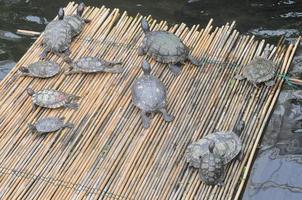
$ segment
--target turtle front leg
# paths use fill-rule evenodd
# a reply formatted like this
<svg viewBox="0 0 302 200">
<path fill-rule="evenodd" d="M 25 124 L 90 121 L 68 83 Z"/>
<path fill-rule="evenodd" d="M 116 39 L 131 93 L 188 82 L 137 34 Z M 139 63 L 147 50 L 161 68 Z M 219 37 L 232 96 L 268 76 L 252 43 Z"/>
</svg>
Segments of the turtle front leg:
<svg viewBox="0 0 302 200">
<path fill-rule="evenodd" d="M 62 129 L 65 128 L 73 129 L 74 128 L 74 124 L 73 123 L 69 123 L 69 122 L 65 124 L 62 128 Z"/>
<path fill-rule="evenodd" d="M 32 112 L 35 112 L 37 108 L 37 105 L 34 103 L 32 103 Z"/>
<path fill-rule="evenodd" d="M 40 59 L 43 60 L 45 59 L 47 55 L 50 51 L 50 49 L 46 47 L 40 55 Z"/>
<path fill-rule="evenodd" d="M 175 117 L 169 114 L 168 113 L 166 109 L 167 108 L 163 108 L 159 110 L 163 115 L 164 119 L 166 122 L 170 122 L 173 121 L 174 118 Z"/>
<path fill-rule="evenodd" d="M 63 58 L 64 62 L 68 63 L 72 63 L 72 59 L 69 57 L 71 53 L 71 52 L 69 48 L 67 49 L 61 54 Z"/>
<path fill-rule="evenodd" d="M 244 156 L 244 152 L 241 150 L 239 154 L 237 155 L 236 159 L 241 162 L 243 160 Z"/>
<path fill-rule="evenodd" d="M 141 111 L 141 115 L 143 126 L 145 129 L 149 128 L 151 123 L 151 119 L 148 117 L 147 112 L 146 112 L 142 110 Z"/>
<path fill-rule="evenodd" d="M 138 55 L 141 56 L 145 55 L 146 53 L 146 52 L 143 47 L 139 47 L 138 50 Z"/>
<path fill-rule="evenodd" d="M 88 19 L 84 19 L 85 24 L 86 23 L 89 23 L 93 20 Z"/>
<path fill-rule="evenodd" d="M 30 124 L 29 122 L 28 127 L 29 129 L 32 134 L 37 132 L 37 130 L 35 126 L 33 125 L 35 124 Z"/>
<path fill-rule="evenodd" d="M 180 75 L 180 74 L 182 70 L 181 64 L 179 63 L 175 64 L 169 64 L 169 67 L 173 74 L 176 76 Z"/>
<path fill-rule="evenodd" d="M 271 80 L 266 82 L 265 81 L 265 85 L 268 87 L 271 87 L 275 85 L 276 81 L 275 83 L 275 80 Z"/>
<path fill-rule="evenodd" d="M 259 89 L 259 87 L 256 82 L 252 82 L 253 86 L 258 89 Z"/>
<path fill-rule="evenodd" d="M 234 77 L 235 79 L 240 81 L 245 79 L 245 77 L 239 74 L 238 74 Z"/>
</svg>

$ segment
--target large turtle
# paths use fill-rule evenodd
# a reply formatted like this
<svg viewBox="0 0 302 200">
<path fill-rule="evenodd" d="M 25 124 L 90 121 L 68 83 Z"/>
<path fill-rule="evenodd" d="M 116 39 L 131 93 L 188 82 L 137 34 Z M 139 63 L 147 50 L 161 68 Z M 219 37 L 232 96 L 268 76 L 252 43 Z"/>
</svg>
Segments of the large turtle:
<svg viewBox="0 0 302 200">
<path fill-rule="evenodd" d="M 274 62 L 268 59 L 270 51 L 268 45 L 265 49 L 262 57 L 258 56 L 257 56 L 248 64 L 244 67 L 242 71 L 242 75 L 237 74 L 234 79 L 241 80 L 246 79 L 252 83 L 255 87 L 258 87 L 257 84 L 264 82 L 266 86 L 273 86 L 275 83 L 274 79 L 277 69 L 277 68 Z"/>
<path fill-rule="evenodd" d="M 199 168 L 200 156 L 203 157 L 207 151 L 209 145 L 213 140 L 216 145 L 214 152 L 222 156 L 223 154 L 223 163 L 226 164 L 235 158 L 239 160 L 243 159 L 242 143 L 239 137 L 244 127 L 244 121 L 239 121 L 235 127 L 233 131 L 217 131 L 208 135 L 201 139 L 191 144 L 187 147 L 186 154 L 186 159 L 190 166 L 197 168 Z"/>
<path fill-rule="evenodd" d="M 66 75 L 76 73 L 93 73 L 102 72 L 119 73 L 123 72 L 123 68 L 121 66 L 122 63 L 120 62 L 111 62 L 103 60 L 93 57 L 83 57 L 69 64 L 69 71 L 65 72 Z"/>
<path fill-rule="evenodd" d="M 195 59 L 190 55 L 188 47 L 174 34 L 166 31 L 151 31 L 148 23 L 146 19 L 142 19 L 141 24 L 142 29 L 145 34 L 142 46 L 139 48 L 138 53 L 140 55 L 144 55 L 146 54 L 154 59 L 159 62 L 169 64 L 169 67 L 174 75 L 179 75 L 181 71 L 181 64 L 188 60 L 195 65 L 200 66 L 200 62 Z"/>
<path fill-rule="evenodd" d="M 40 56 L 41 59 L 45 59 L 45 58 L 49 52 L 51 52 L 61 56 L 62 54 L 65 61 L 71 62 L 71 60 L 69 57 L 70 51 L 69 49 L 72 37 L 71 32 L 71 28 L 70 24 L 63 20 L 64 16 L 64 12 L 63 8 L 60 8 L 58 14 L 58 18 L 60 19 L 50 22 L 46 27 L 44 33 L 42 36 L 43 38 L 43 42 L 44 50 Z"/>
<path fill-rule="evenodd" d="M 215 153 L 214 149 L 215 147 L 215 142 L 211 141 L 208 146 L 208 151 L 205 152 L 203 156 L 200 156 L 199 169 L 199 176 L 201 180 L 205 183 L 209 185 L 223 185 L 223 181 L 225 176 L 225 167 L 223 161 L 223 156 L 219 155 L 220 154 Z"/>
<path fill-rule="evenodd" d="M 75 126 L 71 123 L 64 123 L 65 118 L 64 117 L 60 118 L 56 117 L 48 117 L 39 120 L 33 124 L 28 124 L 29 128 L 30 129 L 32 133 L 36 133 L 40 134 L 54 132 L 60 130 L 64 128 L 72 128 Z"/>
<path fill-rule="evenodd" d="M 17 73 L 20 76 L 29 76 L 39 78 L 48 78 L 52 77 L 56 75 L 60 72 L 60 65 L 53 61 L 37 61 L 25 67 L 24 66 L 20 67 Z"/>
<path fill-rule="evenodd" d="M 74 109 L 78 109 L 78 104 L 74 101 L 77 101 L 80 97 L 62 92 L 57 90 L 49 89 L 41 90 L 36 92 L 32 89 L 27 87 L 27 91 L 28 95 L 32 96 L 33 106 L 33 111 L 35 110 L 37 105 L 42 107 L 49 108 L 57 108 L 64 107 Z"/>
<path fill-rule="evenodd" d="M 83 18 L 82 15 L 85 8 L 85 4 L 83 2 L 78 5 L 76 14 L 64 17 L 64 21 L 66 21 L 71 27 L 71 36 L 74 37 L 78 35 L 83 29 L 85 25 L 85 24 L 90 22 L 90 20 L 86 19 Z"/>
<path fill-rule="evenodd" d="M 166 107 L 166 100 L 167 96 L 166 93 L 166 89 L 163 83 L 157 78 L 150 74 L 151 70 L 150 64 L 145 60 L 144 60 L 142 65 L 142 69 L 144 73 L 141 77 L 134 81 L 132 88 L 132 98 L 134 105 L 138 107 L 141 111 L 141 115 L 143 123 L 143 128 L 148 128 L 150 125 L 150 117 L 148 115 L 154 112 L 160 112 L 163 114 L 164 120 L 168 122 L 172 121 L 175 118 L 167 112 Z"/>
</svg>

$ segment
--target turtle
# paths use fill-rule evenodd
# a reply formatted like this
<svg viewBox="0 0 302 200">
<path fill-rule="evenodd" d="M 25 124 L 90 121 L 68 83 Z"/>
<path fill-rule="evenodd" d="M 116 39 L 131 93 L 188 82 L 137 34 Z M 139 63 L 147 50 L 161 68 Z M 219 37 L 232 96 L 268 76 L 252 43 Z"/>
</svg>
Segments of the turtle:
<svg viewBox="0 0 302 200">
<path fill-rule="evenodd" d="M 64 107 L 73 109 L 77 109 L 78 105 L 75 101 L 79 100 L 80 97 L 62 92 L 57 90 L 51 89 L 46 89 L 35 92 L 32 88 L 27 88 L 27 91 L 28 95 L 32 96 L 33 106 L 33 111 L 35 110 L 37 105 L 46 108 L 57 108 Z"/>
<path fill-rule="evenodd" d="M 193 64 L 197 66 L 201 66 L 201 62 L 196 60 L 189 52 L 189 48 L 174 34 L 170 32 L 166 31 L 151 31 L 148 23 L 144 17 L 141 21 L 141 26 L 145 36 L 142 43 L 142 46 L 138 48 L 138 55 L 142 56 L 146 54 L 154 59 L 159 62 L 168 64 L 170 69 L 175 76 L 179 75 L 181 71 L 181 64 L 184 64 L 185 61 L 188 60 Z"/>
<path fill-rule="evenodd" d="M 207 151 L 209 143 L 214 141 L 216 145 L 214 152 L 224 157 L 223 159 L 223 163 L 226 164 L 233 160 L 235 158 L 241 161 L 243 157 L 242 146 L 242 142 L 239 137 L 244 127 L 244 121 L 240 120 L 232 131 L 216 131 L 193 143 L 188 146 L 186 150 L 186 159 L 190 166 L 195 168 L 199 168 L 199 157 L 204 155 Z"/>
<path fill-rule="evenodd" d="M 111 62 L 103 60 L 101 60 L 95 57 L 83 57 L 69 64 L 69 71 L 65 72 L 67 75 L 75 73 L 93 73 L 102 72 L 119 73 L 123 72 L 123 68 L 121 68 L 121 62 Z"/>
<path fill-rule="evenodd" d="M 82 15 L 85 8 L 85 4 L 83 2 L 79 4 L 77 8 L 76 14 L 67 16 L 64 17 L 64 21 L 66 21 L 71 27 L 71 36 L 74 37 L 78 35 L 83 29 L 86 23 L 89 23 L 91 20 L 86 19 L 82 18 Z"/>
<path fill-rule="evenodd" d="M 64 12 L 63 8 L 60 8 L 58 14 L 58 20 L 55 20 L 49 23 L 46 27 L 43 35 L 42 36 L 43 40 L 42 44 L 44 47 L 44 49 L 40 56 L 40 59 L 45 59 L 48 53 L 51 52 L 61 56 L 62 54 L 64 59 L 64 60 L 68 62 L 72 62 L 71 61 L 70 57 L 69 59 L 70 51 L 69 49 L 72 38 L 71 29 L 72 31 L 70 24 L 63 20 L 64 16 Z"/>
<path fill-rule="evenodd" d="M 219 155 L 220 154 L 215 153 L 214 149 L 215 147 L 215 143 L 216 142 L 212 141 L 208 144 L 208 150 L 204 155 L 199 157 L 199 176 L 200 180 L 209 185 L 223 185 L 223 183 L 225 175 L 225 166 L 223 160 L 223 156 Z"/>
<path fill-rule="evenodd" d="M 170 122 L 175 118 L 167 112 L 166 107 L 166 99 L 167 97 L 166 92 L 166 88 L 160 80 L 154 76 L 150 74 L 151 70 L 150 65 L 145 59 L 142 64 L 142 69 L 144 74 L 139 78 L 134 81 L 131 91 L 132 93 L 132 100 L 135 106 L 141 110 L 141 115 L 144 128 L 149 128 L 151 122 L 151 118 L 149 115 L 155 112 L 161 112 L 165 121 Z"/>
<path fill-rule="evenodd" d="M 52 77 L 56 75 L 60 72 L 60 65 L 53 61 L 41 61 L 41 60 L 31 64 L 26 67 L 23 66 L 19 68 L 17 74 L 20 76 L 29 76 L 39 78 L 48 78 Z"/>
<path fill-rule="evenodd" d="M 28 124 L 28 126 L 31 132 L 34 133 L 42 134 L 47 133 L 55 132 L 64 128 L 72 128 L 75 126 L 71 123 L 64 123 L 65 118 L 64 117 L 58 118 L 60 117 L 47 117 L 39 120 L 33 124 Z"/>
<path fill-rule="evenodd" d="M 270 87 L 274 85 L 275 83 L 274 78 L 277 71 L 277 69 L 276 65 L 273 61 L 268 59 L 270 51 L 268 47 L 266 47 L 263 53 L 263 57 L 257 56 L 243 68 L 242 75 L 238 74 L 234 78 L 238 80 L 242 80 L 246 79 L 250 82 L 257 88 L 258 88 L 257 84 L 263 83 L 267 86 Z"/>
</svg>

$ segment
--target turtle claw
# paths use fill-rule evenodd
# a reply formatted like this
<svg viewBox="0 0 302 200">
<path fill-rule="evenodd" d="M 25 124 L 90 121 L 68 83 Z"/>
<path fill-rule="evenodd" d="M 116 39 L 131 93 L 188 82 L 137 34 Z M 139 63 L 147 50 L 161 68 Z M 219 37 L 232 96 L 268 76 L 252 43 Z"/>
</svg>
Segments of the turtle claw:
<svg viewBox="0 0 302 200">
<path fill-rule="evenodd" d="M 169 67 L 173 74 L 176 76 L 180 75 L 182 69 L 180 68 L 182 67 L 176 64 L 169 64 Z"/>
</svg>

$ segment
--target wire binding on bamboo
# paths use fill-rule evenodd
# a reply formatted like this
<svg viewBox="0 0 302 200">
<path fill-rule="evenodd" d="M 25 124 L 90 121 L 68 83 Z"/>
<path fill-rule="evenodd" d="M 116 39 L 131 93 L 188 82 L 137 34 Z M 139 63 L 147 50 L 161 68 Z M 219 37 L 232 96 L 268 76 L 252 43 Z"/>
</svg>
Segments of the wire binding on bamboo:
<svg viewBox="0 0 302 200">
<path fill-rule="evenodd" d="M 239 82 L 233 79 L 234 75 L 256 55 L 260 55 L 267 44 L 263 41 L 256 41 L 253 36 L 240 35 L 234 28 L 235 22 L 219 27 L 214 27 L 211 19 L 206 27 L 194 26 L 190 28 L 183 24 L 176 25 L 169 27 L 165 21 L 158 22 L 148 17 L 152 30 L 168 30 L 176 34 L 191 48 L 192 54 L 195 58 L 204 58 L 205 65 L 201 68 L 186 63 L 180 76 L 174 77 L 165 65 L 150 60 L 153 74 L 160 78 L 168 88 L 168 110 L 177 118 L 171 123 L 164 122 L 161 117 L 156 115 L 150 128 L 146 131 L 142 127 L 139 112 L 132 104 L 130 90 L 133 80 L 142 74 L 140 67 L 143 58 L 137 55 L 136 47 L 141 43 L 143 36 L 140 26 L 141 15 L 132 17 L 116 9 L 90 7 L 85 10 L 84 17 L 93 20 L 71 44 L 72 59 L 88 55 L 110 60 L 121 60 L 126 73 L 120 74 L 74 75 L 68 76 L 60 75 L 48 80 L 41 80 L 25 77 L 18 78 L 11 84 L 11 80 L 20 66 L 27 65 L 37 60 L 42 50 L 40 36 L 28 51 L 0 84 L 0 196 L 4 199 L 64 199 L 68 198 L 110 199 L 238 199 L 242 190 L 266 122 L 279 94 L 283 81 L 280 77 L 276 77 L 277 84 L 271 88 L 262 86 L 258 90 L 246 81 Z M 242 162 L 234 161 L 228 165 L 224 187 L 206 186 L 198 179 L 197 170 L 189 168 L 185 161 L 184 156 L 187 145 L 211 132 L 215 129 L 228 130 L 232 128 L 241 113 L 247 124 L 241 136 L 245 156 Z M 36 90 L 47 88 L 57 89 L 81 96 L 80 107 L 77 111 L 65 109 L 49 110 L 40 108 L 31 113 L 31 101 L 25 90 L 29 86 Z M 65 116 L 67 120 L 74 123 L 76 127 L 71 130 L 65 129 L 59 132 L 42 137 L 36 137 L 29 132 L 27 125 L 44 116 Z M 300 39 L 296 43 L 286 46 L 281 42 L 278 46 L 269 45 L 273 50 L 270 56 L 279 67 L 279 73 L 286 74 Z M 70 2 L 64 10 L 68 14 L 75 12 L 76 3 Z M 59 62 L 63 68 L 67 66 L 60 57 L 49 55 L 48 59 Z M 211 62 L 212 58 L 220 62 Z"/>
</svg>

